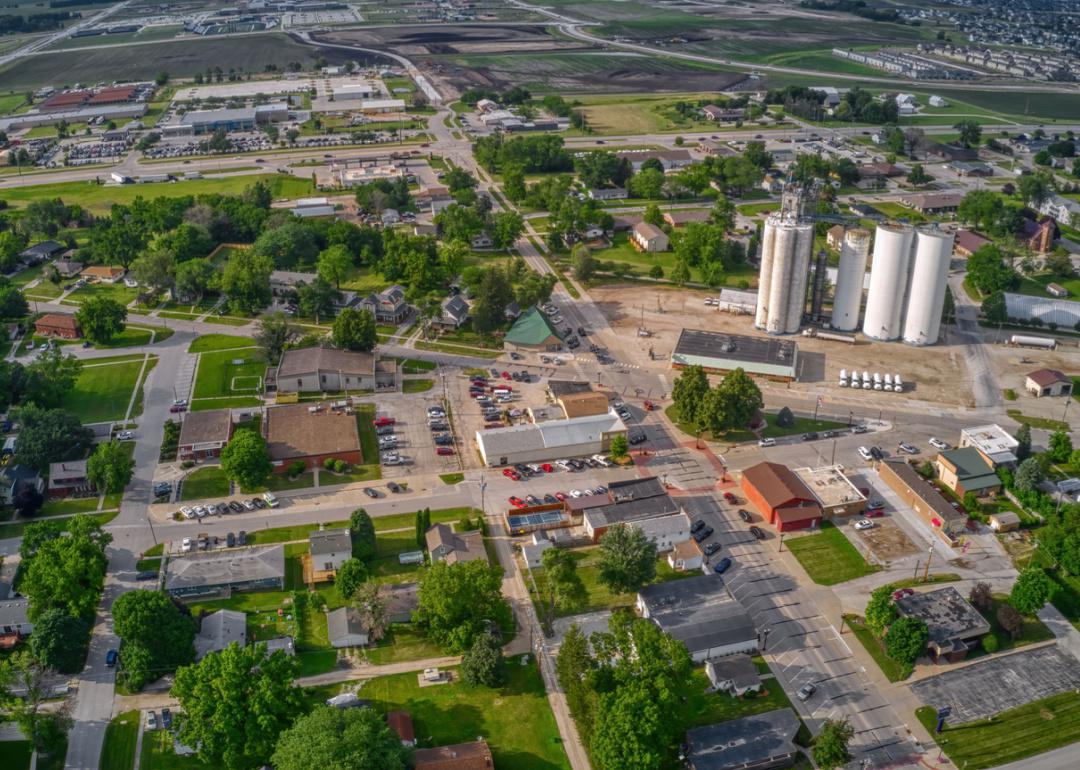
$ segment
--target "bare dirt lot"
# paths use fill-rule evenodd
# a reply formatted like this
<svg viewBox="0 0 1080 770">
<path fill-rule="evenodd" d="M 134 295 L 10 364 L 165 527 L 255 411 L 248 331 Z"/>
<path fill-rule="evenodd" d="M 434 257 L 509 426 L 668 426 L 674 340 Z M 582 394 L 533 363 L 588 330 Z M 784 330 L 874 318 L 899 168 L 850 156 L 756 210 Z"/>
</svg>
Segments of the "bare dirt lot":
<svg viewBox="0 0 1080 770">
<path fill-rule="evenodd" d="M 872 529 L 859 531 L 850 526 L 845 531 L 849 538 L 862 541 L 871 552 L 876 560 L 883 565 L 887 565 L 893 560 L 914 554 L 917 550 L 915 546 L 898 524 L 889 517 L 880 517 L 871 520 L 876 524 Z"/>
<path fill-rule="evenodd" d="M 1026 374 L 1037 369 L 1046 368 L 1058 370 L 1069 376 L 1080 375 L 1080 351 L 1074 342 L 1066 341 L 1053 351 L 1015 348 L 1000 344 L 990 346 L 990 357 L 1000 385 L 1003 390 L 1012 389 L 1018 396 L 1017 401 L 1007 402 L 1005 406 L 1018 408 L 1028 415 L 1061 419 L 1066 401 L 1061 398 L 1035 398 L 1025 391 Z M 1001 332 L 1000 339 L 1008 339 L 1010 332 Z M 988 343 L 997 335 L 988 334 Z"/>
<path fill-rule="evenodd" d="M 465 54 L 576 49 L 587 47 L 580 43 L 552 38 L 544 25 L 474 25 L 463 24 L 459 25 L 424 25 L 362 29 L 334 32 L 321 35 L 320 39 L 329 42 L 374 47 L 387 47 L 403 55 L 424 54 Z"/>
<path fill-rule="evenodd" d="M 861 337 L 857 346 L 799 336 L 797 340 L 801 362 L 800 381 L 790 385 L 791 389 L 858 399 L 886 409 L 906 396 L 880 391 L 853 391 L 837 386 L 839 369 L 899 373 L 906 384 L 905 394 L 922 402 L 959 405 L 972 405 L 970 380 L 960 350 L 946 342 L 936 346 L 916 348 L 899 343 L 872 342 Z M 719 312 L 703 303 L 709 292 L 637 285 L 611 285 L 589 289 L 589 293 L 604 314 L 615 333 L 624 340 L 635 339 L 639 355 L 638 364 L 647 364 L 650 345 L 658 358 L 668 358 L 683 328 L 692 328 L 752 336 L 762 336 L 753 328 L 751 315 L 735 316 Z M 644 325 L 653 333 L 649 339 L 636 338 L 636 333 L 644 310 Z"/>
</svg>

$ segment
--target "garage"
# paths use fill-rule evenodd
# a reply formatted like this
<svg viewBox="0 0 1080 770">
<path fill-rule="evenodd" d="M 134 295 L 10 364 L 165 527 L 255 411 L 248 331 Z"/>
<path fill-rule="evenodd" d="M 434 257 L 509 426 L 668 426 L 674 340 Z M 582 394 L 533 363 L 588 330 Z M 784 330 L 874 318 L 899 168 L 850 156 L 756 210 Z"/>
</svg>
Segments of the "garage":
<svg viewBox="0 0 1080 770">
<path fill-rule="evenodd" d="M 778 463 L 762 462 L 745 470 L 741 479 L 742 488 L 749 502 L 755 506 L 766 520 L 774 526 L 779 533 L 813 528 L 820 525 L 823 513 L 821 505 L 808 487 L 791 469 Z"/>
</svg>

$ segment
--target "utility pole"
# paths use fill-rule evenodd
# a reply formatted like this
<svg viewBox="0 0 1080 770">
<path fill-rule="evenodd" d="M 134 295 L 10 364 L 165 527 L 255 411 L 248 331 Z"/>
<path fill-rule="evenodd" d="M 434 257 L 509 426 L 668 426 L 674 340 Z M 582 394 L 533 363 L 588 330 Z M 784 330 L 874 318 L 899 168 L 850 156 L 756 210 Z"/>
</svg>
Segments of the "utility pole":
<svg viewBox="0 0 1080 770">
<path fill-rule="evenodd" d="M 928 581 L 929 574 L 929 570 L 934 550 L 934 544 L 931 544 L 928 554 L 928 559 L 924 571 L 924 582 Z"/>
</svg>

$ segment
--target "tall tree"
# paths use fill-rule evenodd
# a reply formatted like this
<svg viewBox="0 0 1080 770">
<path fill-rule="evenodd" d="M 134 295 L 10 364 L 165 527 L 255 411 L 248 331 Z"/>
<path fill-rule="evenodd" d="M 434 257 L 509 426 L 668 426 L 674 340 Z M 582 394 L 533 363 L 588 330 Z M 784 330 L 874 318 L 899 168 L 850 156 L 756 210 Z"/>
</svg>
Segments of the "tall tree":
<svg viewBox="0 0 1080 770">
<path fill-rule="evenodd" d="M 481 633 L 473 641 L 462 657 L 461 666 L 462 679 L 467 683 L 474 685 L 483 685 L 489 687 L 498 687 L 503 683 L 505 676 L 505 666 L 499 642 L 491 634 Z"/>
<path fill-rule="evenodd" d="M 1061 430 L 1057 430 L 1050 434 L 1048 442 L 1048 453 L 1051 459 L 1057 463 L 1064 463 L 1068 462 L 1073 450 L 1072 440 L 1067 432 Z"/>
<path fill-rule="evenodd" d="M 40 544 L 26 569 L 20 588 L 29 598 L 28 614 L 31 620 L 38 620 L 48 609 L 59 608 L 73 616 L 86 619 L 92 617 L 102 589 L 107 561 L 104 551 L 112 537 L 102 532 L 100 523 L 80 513 L 68 520 L 69 535 L 46 540 Z"/>
<path fill-rule="evenodd" d="M 54 608 L 45 611 L 34 624 L 33 633 L 30 640 L 30 649 L 35 660 L 41 665 L 64 674 L 72 674 L 80 672 L 85 664 L 90 627 L 86 621 L 68 614 L 64 609 Z"/>
<path fill-rule="evenodd" d="M 902 666 L 905 670 L 909 670 L 923 653 L 925 649 L 929 634 L 926 622 L 920 618 L 907 616 L 893 621 L 889 627 L 884 640 L 887 655 Z"/>
<path fill-rule="evenodd" d="M 146 287 L 160 291 L 165 291 L 173 286 L 176 268 L 176 256 L 169 248 L 155 247 L 145 252 L 132 263 L 131 272 L 139 283 Z"/>
<path fill-rule="evenodd" d="M 353 593 L 351 599 L 351 606 L 358 613 L 362 623 L 368 632 L 369 639 L 375 641 L 382 639 L 390 623 L 388 611 L 388 598 L 389 585 L 368 581 L 359 585 Z"/>
<path fill-rule="evenodd" d="M 269 762 L 280 734 L 304 711 L 303 696 L 293 680 L 298 673 L 298 661 L 279 650 L 268 656 L 264 643 L 254 646 L 231 645 L 219 653 L 207 656 L 199 663 L 181 668 L 177 671 L 171 694 L 179 700 L 183 715 L 179 722 L 178 739 L 187 746 L 197 747 L 198 755 L 203 762 L 230 770 L 243 770 Z"/>
<path fill-rule="evenodd" d="M 161 591 L 131 591 L 121 595 L 114 603 L 112 609 L 115 631 L 122 638 L 121 659 L 128 687 L 138 691 L 147 683 L 192 662 L 195 657 L 194 639 L 196 634 L 196 624 L 188 609 Z"/>
<path fill-rule="evenodd" d="M 474 638 L 484 631 L 484 621 L 498 619 L 507 609 L 501 593 L 501 571 L 482 560 L 455 563 L 437 562 L 421 574 L 419 582 L 419 607 L 413 617 L 414 623 L 425 630 L 431 639 L 449 653 L 459 653 L 469 648 Z"/>
<path fill-rule="evenodd" d="M 621 524 L 612 527 L 601 536 L 599 556 L 600 570 L 600 581 L 616 594 L 636 591 L 655 577 L 657 553 L 656 545 L 641 528 Z"/>
<path fill-rule="evenodd" d="M 872 592 L 864 613 L 867 624 L 876 634 L 881 635 L 897 616 L 897 610 L 891 595 L 896 588 L 892 584 L 878 587 Z"/>
<path fill-rule="evenodd" d="M 374 526 L 370 516 L 363 508 L 357 508 L 350 515 L 349 525 L 352 544 L 352 553 L 354 557 L 366 562 L 370 561 L 376 554 L 376 536 Z"/>
<path fill-rule="evenodd" d="M 583 606 L 587 598 L 584 584 L 577 572 L 577 561 L 569 550 L 558 548 L 549 548 L 542 554 L 541 561 L 544 571 L 544 585 L 546 589 L 546 595 L 542 597 L 547 611 L 547 623 L 553 622 L 557 611 L 568 613 Z"/>
<path fill-rule="evenodd" d="M 194 303 L 200 302 L 209 289 L 216 276 L 215 268 L 208 259 L 195 259 L 175 265 L 174 274 L 175 289 L 178 296 Z"/>
<path fill-rule="evenodd" d="M 22 695 L 3 697 L 4 705 L 21 732 L 30 742 L 34 750 L 39 753 L 39 760 L 44 759 L 52 760 L 66 748 L 67 740 L 66 735 L 73 723 L 68 704 L 62 704 L 60 708 L 47 710 L 43 707 L 52 696 L 53 684 L 51 673 L 33 659 L 29 651 L 15 651 L 12 656 L 0 669 L 0 693 L 18 691 Z"/>
<path fill-rule="evenodd" d="M 339 290 L 342 283 L 348 276 L 353 266 L 353 258 L 346 246 L 339 244 L 330 246 L 319 254 L 316 266 L 318 275 Z"/>
<path fill-rule="evenodd" d="M 92 436 L 75 415 L 60 409 L 41 409 L 31 404 L 14 410 L 12 416 L 21 425 L 16 444 L 16 460 L 44 472 L 50 463 L 81 456 L 90 447 Z"/>
<path fill-rule="evenodd" d="M 357 770 L 407 770 L 410 766 L 411 751 L 403 745 L 398 735 L 392 731 L 380 713 L 370 708 L 342 709 L 319 705 L 313 711 L 301 717 L 278 738 L 271 762 L 275 770 L 340 770 L 346 768 Z"/>
<path fill-rule="evenodd" d="M 271 300 L 270 276 L 274 269 L 274 262 L 270 257 L 253 249 L 238 250 L 232 254 L 227 262 L 221 275 L 221 288 L 227 298 L 230 309 L 234 312 L 245 314 L 253 314 L 270 304 Z"/>
<path fill-rule="evenodd" d="M 376 324 L 373 314 L 367 309 L 344 308 L 335 319 L 332 328 L 332 340 L 335 346 L 348 350 L 367 351 L 372 351 L 377 343 L 377 335 Z"/>
<path fill-rule="evenodd" d="M 46 408 L 59 406 L 74 386 L 82 369 L 82 362 L 73 356 L 65 353 L 59 348 L 42 354 L 23 368 L 23 403 L 30 402 L 40 407 Z"/>
<path fill-rule="evenodd" d="M 255 339 L 258 345 L 266 350 L 269 358 L 273 361 L 279 359 L 293 331 L 292 327 L 287 316 L 279 312 L 265 317 L 260 320 Z"/>
<path fill-rule="evenodd" d="M 827 719 L 822 725 L 818 735 L 814 738 L 812 752 L 814 761 L 821 770 L 836 770 L 851 761 L 852 756 L 849 749 L 849 744 L 854 735 L 854 730 L 846 720 L 837 720 Z"/>
<path fill-rule="evenodd" d="M 261 486 L 272 471 L 272 465 L 265 440 L 257 431 L 249 429 L 236 430 L 233 436 L 221 451 L 220 457 L 222 469 L 228 478 L 240 484 L 242 488 L 252 489 Z"/>
<path fill-rule="evenodd" d="M 87 478 L 100 493 L 121 493 L 132 479 L 135 465 L 134 459 L 124 444 L 116 440 L 98 444 L 87 462 Z"/>
<path fill-rule="evenodd" d="M 981 141 L 982 131 L 981 125 L 975 120 L 967 119 L 959 122 L 952 127 L 959 132 L 959 142 L 966 148 L 977 147 Z"/>
<path fill-rule="evenodd" d="M 703 368 L 695 364 L 684 368 L 674 382 L 672 393 L 673 401 L 677 411 L 679 420 L 692 425 L 697 423 L 703 408 L 705 396 L 709 391 L 709 383 Z"/>
<path fill-rule="evenodd" d="M 1018 444 L 1016 452 L 1017 459 L 1021 462 L 1027 459 L 1031 454 L 1031 429 L 1029 425 L 1024 423 L 1018 429 L 1014 437 Z"/>
<path fill-rule="evenodd" d="M 368 571 L 364 562 L 355 557 L 346 560 L 337 568 L 334 580 L 340 594 L 347 599 L 351 598 L 357 590 L 368 579 Z"/>
<path fill-rule="evenodd" d="M 1043 607 L 1050 598 L 1054 590 L 1054 583 L 1043 569 L 1032 567 L 1028 567 L 1020 572 L 1013 586 L 1010 596 L 1010 602 L 1015 609 L 1023 614 L 1033 614 Z"/>
<path fill-rule="evenodd" d="M 329 282 L 320 275 L 309 283 L 301 283 L 297 288 L 298 301 L 302 313 L 307 316 L 313 317 L 318 324 L 322 318 L 332 315 L 336 304 L 341 297 L 341 293 Z"/>
<path fill-rule="evenodd" d="M 86 338 L 98 344 L 107 344 L 113 337 L 124 329 L 124 325 L 127 315 L 127 309 L 123 304 L 109 297 L 99 296 L 93 296 L 81 304 L 75 316 Z"/>
</svg>

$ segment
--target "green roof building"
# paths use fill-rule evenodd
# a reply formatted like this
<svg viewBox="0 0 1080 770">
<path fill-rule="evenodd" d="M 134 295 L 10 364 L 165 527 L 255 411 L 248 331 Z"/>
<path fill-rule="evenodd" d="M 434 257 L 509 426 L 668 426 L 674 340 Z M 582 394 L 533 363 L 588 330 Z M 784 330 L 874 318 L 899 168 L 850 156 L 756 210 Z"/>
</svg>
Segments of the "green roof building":
<svg viewBox="0 0 1080 770">
<path fill-rule="evenodd" d="M 981 497 L 997 493 L 1001 487 L 1001 482 L 994 469 L 981 453 L 973 447 L 966 447 L 940 452 L 935 463 L 941 481 L 960 497 L 971 492 Z"/>
<path fill-rule="evenodd" d="M 547 316 L 537 308 L 533 306 L 521 314 L 515 322 L 505 337 L 506 346 L 513 349 L 556 351 L 562 347 L 562 338 Z"/>
</svg>

